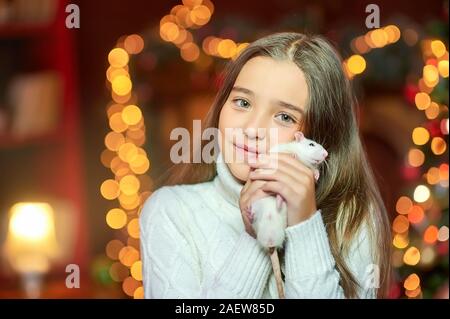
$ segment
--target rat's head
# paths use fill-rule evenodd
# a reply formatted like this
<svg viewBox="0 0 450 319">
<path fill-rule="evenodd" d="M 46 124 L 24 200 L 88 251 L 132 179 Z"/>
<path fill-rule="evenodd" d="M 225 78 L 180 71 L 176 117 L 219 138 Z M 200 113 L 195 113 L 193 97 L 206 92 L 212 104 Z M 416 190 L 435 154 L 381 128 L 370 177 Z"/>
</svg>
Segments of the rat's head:
<svg viewBox="0 0 450 319">
<path fill-rule="evenodd" d="M 295 132 L 295 139 L 299 147 L 298 152 L 300 157 L 310 163 L 317 165 L 324 161 L 327 156 L 328 156 L 328 152 L 323 148 L 323 146 L 312 140 L 306 138 L 302 132 Z"/>
</svg>

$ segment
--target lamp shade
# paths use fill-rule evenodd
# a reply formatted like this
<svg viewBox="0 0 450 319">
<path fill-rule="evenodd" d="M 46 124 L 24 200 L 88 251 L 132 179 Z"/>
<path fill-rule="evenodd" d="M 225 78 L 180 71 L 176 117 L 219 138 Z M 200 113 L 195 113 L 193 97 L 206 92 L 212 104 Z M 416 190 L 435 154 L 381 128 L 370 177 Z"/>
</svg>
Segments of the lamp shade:
<svg viewBox="0 0 450 319">
<path fill-rule="evenodd" d="M 47 272 L 50 266 L 50 261 L 58 255 L 59 249 L 56 239 L 55 230 L 54 213 L 52 208 L 48 203 L 36 202 L 22 203 L 17 203 L 11 207 L 10 211 L 7 237 L 4 246 L 4 253 L 14 270 L 20 273 L 43 273 Z"/>
</svg>

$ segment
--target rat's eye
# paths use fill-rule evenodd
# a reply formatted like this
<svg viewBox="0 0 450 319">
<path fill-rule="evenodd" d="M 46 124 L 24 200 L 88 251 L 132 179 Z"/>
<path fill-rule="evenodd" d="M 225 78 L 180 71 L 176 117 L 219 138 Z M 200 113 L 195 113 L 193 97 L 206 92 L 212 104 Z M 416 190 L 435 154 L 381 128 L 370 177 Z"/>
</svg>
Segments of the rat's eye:
<svg viewBox="0 0 450 319">
<path fill-rule="evenodd" d="M 315 146 L 315 144 L 313 143 L 309 143 L 309 146 Z"/>
<path fill-rule="evenodd" d="M 233 99 L 232 102 L 239 107 L 246 108 L 248 108 L 250 104 L 248 101 L 240 98 L 235 98 L 237 99 Z"/>
</svg>

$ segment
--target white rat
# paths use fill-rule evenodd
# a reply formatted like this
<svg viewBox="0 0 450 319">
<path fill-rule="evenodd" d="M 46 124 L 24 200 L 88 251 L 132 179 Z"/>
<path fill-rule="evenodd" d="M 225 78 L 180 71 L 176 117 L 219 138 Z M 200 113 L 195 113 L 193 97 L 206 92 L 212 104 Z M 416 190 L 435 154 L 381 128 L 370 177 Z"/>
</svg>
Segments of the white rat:
<svg viewBox="0 0 450 319">
<path fill-rule="evenodd" d="M 279 262 L 277 248 L 282 248 L 285 237 L 285 229 L 287 226 L 287 208 L 285 200 L 278 194 L 275 196 L 268 196 L 257 200 L 250 205 L 250 218 L 258 240 L 263 247 L 268 249 L 272 262 L 272 264 L 278 287 L 279 297 L 284 299 L 284 295 Z M 317 181 L 319 177 L 319 172 L 318 167 L 325 159 L 328 155 L 327 151 L 319 144 L 305 137 L 302 132 L 295 132 L 295 141 L 285 144 L 279 144 L 270 149 L 269 153 L 275 153 L 279 152 L 292 154 L 303 163 L 314 171 L 315 180 Z"/>
</svg>

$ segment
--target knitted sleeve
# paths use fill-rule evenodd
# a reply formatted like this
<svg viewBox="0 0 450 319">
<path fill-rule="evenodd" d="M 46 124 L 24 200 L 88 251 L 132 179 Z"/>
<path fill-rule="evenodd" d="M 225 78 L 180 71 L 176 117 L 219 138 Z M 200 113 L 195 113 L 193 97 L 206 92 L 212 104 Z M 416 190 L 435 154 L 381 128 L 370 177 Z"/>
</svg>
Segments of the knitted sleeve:
<svg viewBox="0 0 450 319">
<path fill-rule="evenodd" d="M 303 222 L 286 228 L 285 259 L 285 292 L 286 298 L 327 298 L 331 299 L 338 298 L 345 298 L 343 290 L 339 283 L 340 279 L 339 273 L 335 268 L 335 261 L 332 255 L 320 208 L 312 217 Z M 350 254 L 346 260 L 350 270 L 359 284 L 357 292 L 359 298 L 375 298 L 377 286 L 377 268 L 373 261 L 374 257 L 371 250 L 371 245 L 367 226 L 361 228 L 351 245 Z"/>
<path fill-rule="evenodd" d="M 255 239 L 245 232 L 236 237 L 232 249 L 228 252 L 225 262 L 213 276 L 201 276 L 205 269 L 201 269 L 201 262 L 198 255 L 196 244 L 188 234 L 190 219 L 185 217 L 184 207 L 177 198 L 175 192 L 169 187 L 163 187 L 153 193 L 151 197 L 145 202 L 140 215 L 141 249 L 141 258 L 143 262 L 143 281 L 145 298 L 174 298 L 261 298 L 271 270 L 270 260 Z"/>
</svg>

